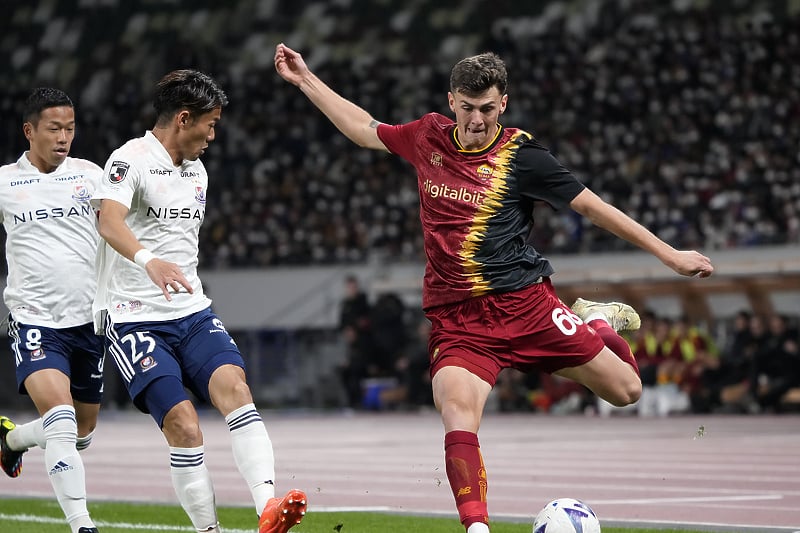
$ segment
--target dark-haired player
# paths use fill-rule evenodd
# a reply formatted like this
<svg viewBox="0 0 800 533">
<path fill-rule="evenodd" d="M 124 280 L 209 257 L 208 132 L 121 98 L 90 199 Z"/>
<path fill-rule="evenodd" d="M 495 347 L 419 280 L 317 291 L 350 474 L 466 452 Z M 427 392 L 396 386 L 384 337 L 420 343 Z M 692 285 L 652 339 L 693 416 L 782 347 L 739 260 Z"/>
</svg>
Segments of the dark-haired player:
<svg viewBox="0 0 800 533">
<path fill-rule="evenodd" d="M 642 390 L 635 361 L 628 346 L 615 330 L 637 328 L 640 319 L 631 307 L 619 303 L 603 304 L 581 300 L 571 308 L 560 301 L 549 280 L 554 268 L 526 240 L 533 227 L 533 202 L 544 201 L 557 208 L 570 207 L 596 224 L 650 252 L 679 274 L 707 276 L 714 270 L 709 259 L 696 252 L 676 250 L 586 188 L 526 131 L 498 124 L 508 102 L 506 67 L 498 55 L 487 53 L 463 59 L 452 68 L 448 103 L 456 121 L 433 112 L 403 126 L 381 124 L 363 109 L 338 95 L 309 70 L 300 54 L 279 43 L 274 58 L 277 71 L 286 80 L 299 88 L 350 140 L 363 147 L 395 153 L 411 163 L 417 172 L 425 250 L 427 259 L 423 293 L 423 307 L 432 324 L 429 346 L 434 400 L 443 420 L 446 469 L 461 520 L 468 533 L 489 532 L 486 498 L 487 480 L 477 434 L 486 401 L 500 370 L 509 367 L 526 372 L 546 371 L 573 379 L 616 406 L 636 402 Z"/>
<path fill-rule="evenodd" d="M 199 230 L 204 218 L 209 178 L 200 157 L 215 138 L 215 130 L 228 97 L 212 78 L 196 70 L 179 70 L 168 73 L 157 84 L 153 103 L 157 116 L 155 126 L 142 137 L 129 141 L 110 155 L 94 201 L 100 206 L 99 231 L 106 243 L 99 250 L 99 278 L 95 317 L 104 315 L 109 354 L 114 358 L 135 406 L 154 418 L 169 444 L 172 482 L 179 500 L 198 532 L 219 532 L 213 486 L 204 461 L 203 437 L 195 409 L 184 387 L 213 405 L 224 416 L 230 431 L 234 458 L 254 500 L 259 519 L 259 533 L 283 533 L 302 520 L 307 505 L 304 492 L 292 489 L 284 498 L 275 498 L 273 446 L 246 381 L 243 357 L 220 319 L 213 313 L 197 273 Z"/>
<path fill-rule="evenodd" d="M 95 212 L 89 202 L 103 171 L 92 162 L 68 156 L 75 133 L 75 109 L 67 94 L 55 88 L 37 88 L 27 97 L 23 112 L 23 131 L 31 146 L 16 162 L 0 168 L 0 216 L 6 231 L 6 254 L 9 274 L 3 300 L 10 311 L 8 331 L 15 362 L 19 392 L 30 396 L 41 418 L 17 426 L 6 417 L 0 417 L 0 448 L 2 468 L 12 478 L 21 473 L 23 453 L 34 445 L 44 449 L 45 467 L 56 496 L 73 533 L 92 533 L 97 531 L 87 509 L 84 466 L 79 451 L 89 446 L 97 421 L 102 396 L 103 360 L 103 342 L 92 327 L 92 300 L 96 288 L 95 259 L 98 237 L 95 225 Z"/>
</svg>

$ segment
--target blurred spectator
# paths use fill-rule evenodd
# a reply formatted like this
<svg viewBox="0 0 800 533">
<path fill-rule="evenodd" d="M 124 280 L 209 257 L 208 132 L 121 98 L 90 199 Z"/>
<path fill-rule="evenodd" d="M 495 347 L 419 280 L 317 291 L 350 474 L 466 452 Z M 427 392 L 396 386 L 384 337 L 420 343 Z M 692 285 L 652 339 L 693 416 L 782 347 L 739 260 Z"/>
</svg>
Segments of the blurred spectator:
<svg viewBox="0 0 800 533">
<path fill-rule="evenodd" d="M 371 309 L 367 295 L 362 289 L 357 277 L 353 275 L 348 275 L 344 281 L 344 295 L 340 304 L 339 323 L 340 331 L 350 327 L 360 331 L 365 331 L 370 329 L 370 315 Z"/>
<path fill-rule="evenodd" d="M 371 359 L 372 375 L 386 375 L 392 373 L 397 361 L 402 358 L 405 352 L 408 340 L 408 329 L 405 305 L 398 295 L 390 291 L 379 295 L 372 306 L 371 319 L 371 325 L 375 348 L 375 352 Z"/>
<path fill-rule="evenodd" d="M 654 387 L 656 383 L 658 367 L 663 358 L 661 347 L 661 343 L 664 339 L 660 341 L 656 335 L 656 327 L 657 319 L 655 313 L 649 309 L 640 313 L 641 325 L 639 329 L 635 331 L 627 333 L 632 351 L 637 361 L 639 368 L 643 387 Z"/>
<path fill-rule="evenodd" d="M 345 293 L 340 305 L 340 330 L 346 344 L 346 352 L 344 361 L 340 365 L 338 371 L 346 396 L 348 407 L 360 409 L 363 395 L 362 388 L 362 381 L 370 376 L 370 366 L 376 350 L 374 341 L 370 316 L 371 308 L 366 294 L 362 289 L 356 276 L 350 275 L 345 278 Z"/>
<path fill-rule="evenodd" d="M 741 347 L 741 352 L 737 358 L 741 361 L 742 369 L 746 368 L 746 372 L 739 382 L 724 386 L 720 392 L 720 401 L 721 405 L 718 411 L 729 412 L 757 412 L 759 408 L 751 394 L 757 380 L 757 365 L 756 360 L 761 349 L 769 340 L 769 335 L 763 319 L 760 315 L 751 315 L 749 322 L 749 334 L 741 336 L 744 343 Z"/>
<path fill-rule="evenodd" d="M 799 347 L 800 339 L 797 328 L 789 326 L 787 317 L 777 314 L 772 314 L 768 319 L 768 333 L 764 342 L 755 353 L 755 362 L 750 391 L 760 410 L 766 410 L 772 412 L 781 411 L 781 399 L 790 390 L 795 387 L 800 387 L 800 351 Z"/>
<path fill-rule="evenodd" d="M 736 314 L 730 331 L 724 340 L 718 366 L 704 370 L 700 377 L 701 385 L 692 396 L 692 411 L 698 413 L 710 412 L 722 407 L 721 393 L 724 388 L 746 381 L 751 372 L 753 351 L 751 347 L 752 334 L 750 330 L 751 312 L 742 309 Z"/>
<path fill-rule="evenodd" d="M 423 317 L 417 324 L 414 338 L 407 346 L 402 355 L 396 359 L 392 375 L 396 380 L 395 386 L 388 388 L 381 392 L 380 397 L 381 406 L 391 408 L 403 407 L 408 408 L 433 406 L 433 401 L 429 371 L 429 358 L 428 343 L 431 326 L 429 321 Z"/>
<path fill-rule="evenodd" d="M 681 363 L 678 381 L 681 392 L 690 399 L 695 396 L 700 395 L 703 384 L 702 377 L 705 372 L 718 370 L 720 364 L 719 357 L 719 351 L 714 341 L 706 330 L 690 323 L 687 317 L 681 316 L 675 323 L 672 335 L 680 356 Z"/>
<path fill-rule="evenodd" d="M 531 407 L 535 407 L 544 412 L 557 415 L 583 413 L 585 408 L 593 401 L 594 395 L 585 387 L 571 380 L 553 374 L 539 373 L 538 388 L 532 390 L 528 397 Z"/>
</svg>

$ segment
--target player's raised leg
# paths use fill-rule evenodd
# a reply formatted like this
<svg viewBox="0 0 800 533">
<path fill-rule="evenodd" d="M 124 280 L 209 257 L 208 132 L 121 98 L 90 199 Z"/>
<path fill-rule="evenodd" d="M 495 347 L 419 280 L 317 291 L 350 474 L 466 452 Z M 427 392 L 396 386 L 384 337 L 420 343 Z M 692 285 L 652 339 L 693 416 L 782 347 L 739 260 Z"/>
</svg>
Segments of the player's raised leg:
<svg viewBox="0 0 800 533">
<path fill-rule="evenodd" d="M 596 331 L 606 346 L 590 361 L 580 366 L 562 369 L 555 373 L 585 385 L 596 394 L 615 406 L 626 406 L 639 400 L 642 387 L 637 363 L 628 343 L 617 331 L 639 329 L 641 322 L 639 316 L 631 306 L 618 302 L 602 303 L 590 301 L 579 298 L 571 307 L 574 313 Z"/>
</svg>

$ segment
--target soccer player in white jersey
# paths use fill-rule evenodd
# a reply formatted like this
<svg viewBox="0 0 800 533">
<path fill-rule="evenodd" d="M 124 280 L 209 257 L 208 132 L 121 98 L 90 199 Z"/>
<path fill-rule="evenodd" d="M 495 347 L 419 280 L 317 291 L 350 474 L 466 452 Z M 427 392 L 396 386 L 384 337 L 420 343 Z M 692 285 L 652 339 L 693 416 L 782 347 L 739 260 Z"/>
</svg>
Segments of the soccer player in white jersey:
<svg viewBox="0 0 800 533">
<path fill-rule="evenodd" d="M 103 339 L 95 334 L 92 322 L 92 302 L 96 286 L 95 259 L 98 237 L 90 200 L 103 171 L 92 162 L 68 156 L 75 133 L 75 115 L 73 103 L 64 92 L 52 88 L 37 88 L 26 100 L 23 112 L 23 131 L 31 147 L 14 163 L 0 167 L 0 218 L 6 230 L 7 285 L 3 299 L 10 312 L 8 331 L 15 362 L 19 392 L 30 396 L 41 418 L 18 426 L 6 417 L 0 417 L 0 462 L 5 473 L 13 478 L 21 474 L 23 453 L 36 445 L 44 450 L 45 466 L 55 493 L 73 533 L 94 533 L 98 532 L 87 510 L 84 465 L 78 452 L 89 445 L 97 422 L 102 393 L 103 361 Z"/>
<path fill-rule="evenodd" d="M 259 533 L 283 533 L 302 520 L 307 505 L 304 492 L 291 489 L 283 498 L 275 497 L 273 449 L 269 437 L 246 382 L 243 357 L 219 318 L 211 310 L 198 276 L 198 236 L 206 208 L 208 177 L 200 157 L 215 137 L 215 129 L 228 98 L 212 78 L 195 70 L 175 70 L 157 82 L 153 103 L 157 116 L 155 126 L 142 137 L 131 140 L 111 154 L 92 204 L 100 207 L 99 232 L 106 242 L 98 252 L 99 277 L 95 311 L 104 314 L 108 349 L 117 364 L 135 406 L 152 415 L 169 444 L 172 480 L 178 499 L 198 532 L 219 531 L 212 483 L 204 461 L 203 439 L 197 413 L 184 388 L 214 405 L 227 420 L 236 463 L 251 492 L 259 518 Z"/>
</svg>

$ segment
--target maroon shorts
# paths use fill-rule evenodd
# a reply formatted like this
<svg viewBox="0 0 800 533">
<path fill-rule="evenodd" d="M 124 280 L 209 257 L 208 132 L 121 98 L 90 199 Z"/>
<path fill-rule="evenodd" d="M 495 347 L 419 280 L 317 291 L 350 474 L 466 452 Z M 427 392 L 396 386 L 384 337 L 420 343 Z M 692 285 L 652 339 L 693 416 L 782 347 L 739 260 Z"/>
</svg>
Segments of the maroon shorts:
<svg viewBox="0 0 800 533">
<path fill-rule="evenodd" d="M 549 279 L 545 278 L 542 282 L 513 292 L 481 296 L 453 304 L 436 307 L 425 312 L 432 325 L 428 347 L 431 362 L 430 371 L 432 377 L 442 367 L 455 366 L 467 369 L 493 386 L 500 371 L 509 367 L 528 373 L 539 371 L 551 373 L 562 368 L 578 366 L 592 360 L 605 346 L 599 335 L 572 312 L 557 296 Z"/>
</svg>

